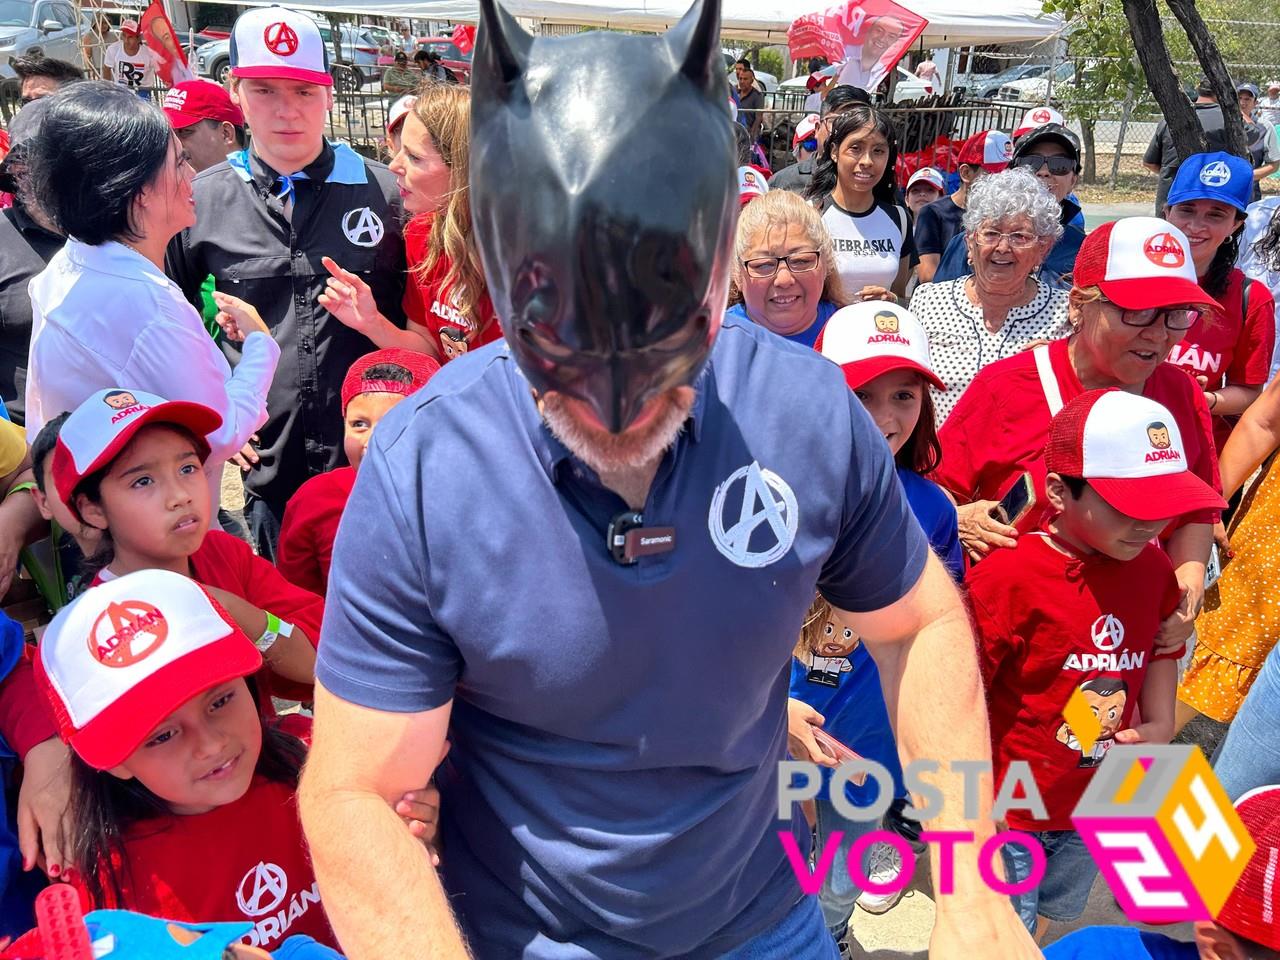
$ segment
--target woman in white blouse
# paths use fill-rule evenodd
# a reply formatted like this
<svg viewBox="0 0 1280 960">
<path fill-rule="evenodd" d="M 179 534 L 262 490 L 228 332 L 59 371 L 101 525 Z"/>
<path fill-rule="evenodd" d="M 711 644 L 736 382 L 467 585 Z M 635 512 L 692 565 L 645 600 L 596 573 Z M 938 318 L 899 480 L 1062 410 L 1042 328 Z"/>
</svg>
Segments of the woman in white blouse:
<svg viewBox="0 0 1280 960">
<path fill-rule="evenodd" d="M 95 81 L 72 85 L 54 96 L 34 145 L 30 165 L 34 194 L 50 217 L 69 238 L 65 246 L 30 283 L 33 323 L 26 394 L 26 429 L 30 441 L 48 420 L 73 409 L 94 392 L 109 387 L 135 388 L 171 399 L 195 401 L 219 411 L 223 426 L 206 438 L 212 450 L 206 468 L 216 500 L 222 464 L 236 454 L 267 418 L 266 395 L 279 358 L 279 347 L 254 309 L 235 298 L 215 293 L 219 306 L 247 334 L 242 357 L 234 372 L 203 326 L 200 316 L 162 270 L 169 240 L 197 218 L 191 185 L 194 170 L 162 111 L 121 86 Z"/>
<path fill-rule="evenodd" d="M 1019 352 L 1037 341 L 1058 339 L 1071 333 L 1067 315 L 1067 291 L 1054 289 L 1033 275 L 1062 233 L 1060 205 L 1039 180 L 1027 170 L 1013 169 L 983 177 L 970 188 L 962 223 L 974 272 L 969 276 L 939 283 L 920 284 L 909 305 L 926 330 L 935 371 L 947 385 L 947 391 L 933 391 L 937 422 L 940 427 L 978 372 L 987 364 Z"/>
</svg>

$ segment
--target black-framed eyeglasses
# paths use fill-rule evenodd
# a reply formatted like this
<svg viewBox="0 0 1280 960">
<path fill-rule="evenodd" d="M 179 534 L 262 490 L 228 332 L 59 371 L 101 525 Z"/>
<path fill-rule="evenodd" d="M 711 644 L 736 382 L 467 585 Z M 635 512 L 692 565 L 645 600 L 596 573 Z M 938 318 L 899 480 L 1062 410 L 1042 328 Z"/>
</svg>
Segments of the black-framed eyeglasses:
<svg viewBox="0 0 1280 960">
<path fill-rule="evenodd" d="M 744 260 L 743 265 L 749 276 L 760 279 L 769 279 L 776 275 L 780 263 L 784 263 L 792 274 L 806 273 L 817 269 L 821 260 L 821 251 L 801 251 L 785 257 L 769 257 Z"/>
<path fill-rule="evenodd" d="M 1156 323 L 1161 317 L 1167 329 L 1180 332 L 1190 329 L 1203 315 L 1203 311 L 1196 308 L 1155 308 L 1143 310 L 1126 310 L 1111 304 L 1121 310 L 1120 319 L 1126 326 L 1146 328 Z"/>
<path fill-rule="evenodd" d="M 1013 163 L 1014 167 L 1028 169 L 1033 173 L 1037 173 L 1046 166 L 1053 176 L 1065 176 L 1076 172 L 1076 161 L 1066 156 L 1054 156 L 1028 155 L 1016 159 Z"/>
</svg>

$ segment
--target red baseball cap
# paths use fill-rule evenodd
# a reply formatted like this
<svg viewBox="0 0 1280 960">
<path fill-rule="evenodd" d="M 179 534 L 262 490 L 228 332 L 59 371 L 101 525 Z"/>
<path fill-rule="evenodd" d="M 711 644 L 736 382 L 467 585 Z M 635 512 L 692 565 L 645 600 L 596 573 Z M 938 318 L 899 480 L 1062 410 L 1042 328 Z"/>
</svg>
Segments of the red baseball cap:
<svg viewBox="0 0 1280 960">
<path fill-rule="evenodd" d="M 167 401 L 153 394 L 120 388 L 110 388 L 93 393 L 75 409 L 62 425 L 52 453 L 51 472 L 58 497 L 78 516 L 73 500 L 75 490 L 84 478 L 106 467 L 120 453 L 141 427 L 154 423 L 171 423 L 185 427 L 195 436 L 201 461 L 206 460 L 210 452 L 205 436 L 222 426 L 222 417 L 214 410 L 201 404 L 184 401 Z"/>
<path fill-rule="evenodd" d="M 908 369 L 918 373 L 939 390 L 947 390 L 946 385 L 932 370 L 928 341 L 924 328 L 911 311 L 896 304 L 880 301 L 866 301 L 840 308 L 828 320 L 815 342 L 815 350 L 842 367 L 850 389 L 856 389 L 884 373 L 898 369 Z"/>
<path fill-rule="evenodd" d="M 255 673 L 262 665 L 262 656 L 232 618 L 195 580 L 170 571 L 154 569 L 136 572 L 99 584 L 57 614 L 43 636 L 33 663 L 36 680 L 52 707 L 61 738 L 90 766 L 101 771 L 119 765 L 144 743 L 158 724 L 192 698 L 222 683 Z"/>
<path fill-rule="evenodd" d="M 985 171 L 993 173 L 1000 172 L 1008 168 L 1012 160 L 1013 147 L 1012 141 L 1008 135 L 998 130 L 976 132 L 965 141 L 957 155 L 957 163 L 981 166 Z"/>
<path fill-rule="evenodd" d="M 136 35 L 140 34 L 140 29 L 138 21 L 134 19 L 123 19 L 120 24 L 120 32 L 123 34 L 131 34 Z"/>
<path fill-rule="evenodd" d="M 1152 217 L 1131 217 L 1101 225 L 1086 236 L 1076 258 L 1073 280 L 1077 288 L 1097 286 L 1106 298 L 1123 309 L 1138 310 L 1181 305 L 1207 305 L 1218 307 L 1217 302 L 1200 287 L 1188 240 L 1181 230 L 1164 220 Z"/>
<path fill-rule="evenodd" d="M 1216 918 L 1217 923 L 1232 933 L 1273 950 L 1280 950 L 1280 885 L 1275 877 L 1280 868 L 1280 786 L 1264 786 L 1246 793 L 1235 802 L 1236 813 L 1257 847 Z"/>
<path fill-rule="evenodd" d="M 380 350 L 362 356 L 349 368 L 343 383 L 341 393 L 341 408 L 344 415 L 351 400 L 360 394 L 377 392 L 398 394 L 408 396 L 422 387 L 441 369 L 439 363 L 425 353 L 396 348 Z M 393 365 L 404 369 L 412 379 L 407 383 L 397 380 L 369 379 L 364 375 L 372 368 L 380 365 Z"/>
<path fill-rule="evenodd" d="M 229 93 L 220 84 L 198 79 L 179 82 L 166 92 L 162 107 L 174 130 L 184 129 L 206 119 L 229 123 L 242 127 L 245 123 L 241 109 L 231 101 Z"/>
<path fill-rule="evenodd" d="M 1221 495 L 1190 470 L 1177 422 L 1167 408 L 1149 398 L 1114 389 L 1087 391 L 1066 404 L 1050 423 L 1044 463 L 1048 472 L 1087 479 L 1093 488 L 1107 503 L 1124 515 L 1146 521 L 1170 519 L 1199 510 L 1221 510 L 1227 506 Z"/>
</svg>

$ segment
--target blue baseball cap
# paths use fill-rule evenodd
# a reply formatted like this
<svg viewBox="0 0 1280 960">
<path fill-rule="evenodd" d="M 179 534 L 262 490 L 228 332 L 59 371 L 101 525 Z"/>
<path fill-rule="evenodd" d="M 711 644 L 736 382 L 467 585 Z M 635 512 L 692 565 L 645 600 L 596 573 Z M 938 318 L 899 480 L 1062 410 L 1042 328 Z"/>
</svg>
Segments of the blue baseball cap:
<svg viewBox="0 0 1280 960">
<path fill-rule="evenodd" d="M 1170 189 L 1167 200 L 1168 205 L 1203 199 L 1218 201 L 1232 206 L 1244 213 L 1252 197 L 1253 185 L 1252 166 L 1247 160 L 1224 152 L 1192 154 L 1179 168 Z"/>
</svg>

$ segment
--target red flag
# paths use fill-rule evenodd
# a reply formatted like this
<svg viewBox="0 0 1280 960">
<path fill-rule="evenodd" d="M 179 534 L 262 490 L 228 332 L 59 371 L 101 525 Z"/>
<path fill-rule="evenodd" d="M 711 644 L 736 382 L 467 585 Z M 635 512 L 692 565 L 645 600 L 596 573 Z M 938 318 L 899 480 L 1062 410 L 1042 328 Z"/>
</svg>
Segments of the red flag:
<svg viewBox="0 0 1280 960">
<path fill-rule="evenodd" d="M 465 55 L 471 52 L 474 46 L 476 31 L 476 26 L 468 24 L 458 24 L 452 32 L 451 39 L 460 52 Z"/>
<path fill-rule="evenodd" d="M 788 42 L 792 59 L 799 60 L 814 56 L 822 57 L 833 63 L 845 62 L 838 81 L 873 91 L 923 32 L 929 21 L 892 0 L 846 0 L 822 11 L 797 18 L 788 29 Z"/>
<path fill-rule="evenodd" d="M 189 67 L 184 50 L 160 0 L 153 0 L 140 17 L 141 34 L 147 46 L 160 58 L 156 73 L 166 86 L 172 86 L 179 82 L 195 78 Z"/>
</svg>

